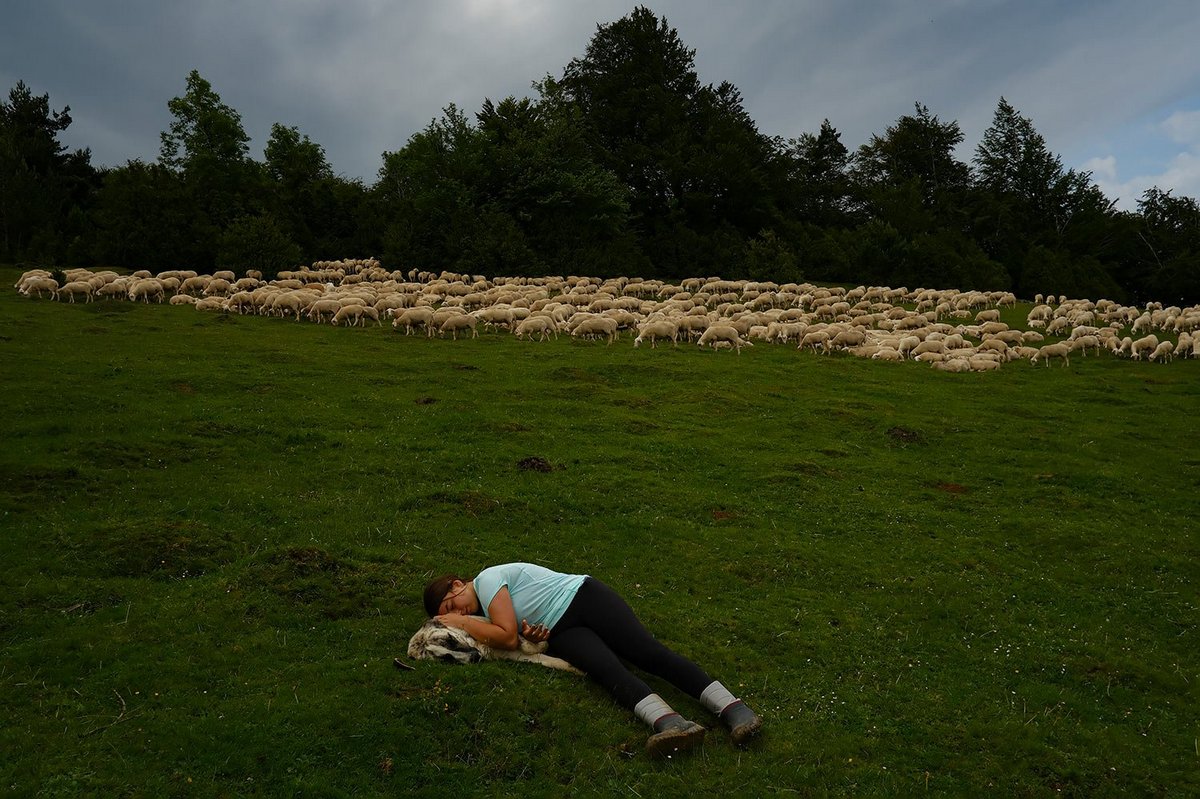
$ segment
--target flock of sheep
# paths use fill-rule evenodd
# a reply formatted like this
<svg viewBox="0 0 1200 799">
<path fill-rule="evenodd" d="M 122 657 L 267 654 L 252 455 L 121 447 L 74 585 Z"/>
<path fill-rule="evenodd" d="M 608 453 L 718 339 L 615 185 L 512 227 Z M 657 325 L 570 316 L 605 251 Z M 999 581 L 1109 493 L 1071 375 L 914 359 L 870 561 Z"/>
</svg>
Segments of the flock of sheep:
<svg viewBox="0 0 1200 799">
<path fill-rule="evenodd" d="M 786 345 L 823 354 L 839 351 L 879 361 L 917 360 L 950 372 L 988 371 L 1017 360 L 1046 363 L 1105 350 L 1117 356 L 1163 362 L 1200 354 L 1200 307 L 1125 306 L 1112 302 L 1037 296 L 1022 331 L 1000 320 L 1000 307 L 1017 305 L 1013 293 L 856 286 L 849 288 L 693 277 L 676 283 L 636 278 L 599 279 L 586 277 L 496 278 L 445 273 L 386 271 L 376 259 L 316 262 L 268 281 L 252 270 L 239 279 L 230 270 L 202 276 L 190 271 L 138 272 L 124 276 L 111 271 L 65 270 L 63 286 L 44 270 L 28 270 L 14 286 L 21 294 L 72 302 L 110 299 L 192 305 L 200 311 L 266 315 L 353 327 L 390 319 L 393 327 L 408 334 L 477 336 L 479 327 L 509 331 L 518 338 L 544 340 L 564 334 L 614 343 L 626 330 L 635 344 L 690 343 L 738 352 L 759 342 Z"/>
</svg>

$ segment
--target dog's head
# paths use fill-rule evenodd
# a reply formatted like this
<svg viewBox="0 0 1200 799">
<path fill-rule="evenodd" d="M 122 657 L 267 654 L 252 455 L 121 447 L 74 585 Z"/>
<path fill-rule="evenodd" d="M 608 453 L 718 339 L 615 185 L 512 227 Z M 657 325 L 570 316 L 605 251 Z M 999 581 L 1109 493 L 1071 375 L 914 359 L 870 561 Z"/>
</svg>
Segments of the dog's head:
<svg viewBox="0 0 1200 799">
<path fill-rule="evenodd" d="M 471 664 L 480 662 L 483 657 L 474 639 L 464 630 L 448 627 L 431 618 L 411 637 L 408 647 L 408 656 L 413 659 L 437 660 L 457 664 Z"/>
</svg>

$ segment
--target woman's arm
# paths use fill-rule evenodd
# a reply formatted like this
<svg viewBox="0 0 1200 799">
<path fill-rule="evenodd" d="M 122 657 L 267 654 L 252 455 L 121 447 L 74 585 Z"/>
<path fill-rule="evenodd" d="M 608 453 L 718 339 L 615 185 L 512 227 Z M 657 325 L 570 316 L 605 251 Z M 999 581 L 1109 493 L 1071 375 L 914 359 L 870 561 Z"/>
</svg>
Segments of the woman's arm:
<svg viewBox="0 0 1200 799">
<path fill-rule="evenodd" d="M 488 606 L 488 611 L 491 621 L 481 617 L 456 614 L 449 614 L 436 617 L 439 621 L 446 625 L 463 629 L 478 641 L 499 649 L 514 650 L 519 646 L 518 627 L 514 608 L 508 588 L 502 586 Z"/>
</svg>

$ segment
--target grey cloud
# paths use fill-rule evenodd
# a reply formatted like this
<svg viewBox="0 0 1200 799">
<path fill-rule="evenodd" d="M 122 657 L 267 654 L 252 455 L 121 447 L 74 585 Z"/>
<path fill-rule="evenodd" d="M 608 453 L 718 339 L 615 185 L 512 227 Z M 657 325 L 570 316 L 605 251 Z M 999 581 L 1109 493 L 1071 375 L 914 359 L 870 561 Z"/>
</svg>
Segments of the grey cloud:
<svg viewBox="0 0 1200 799">
<path fill-rule="evenodd" d="M 187 72 L 195 67 L 241 115 L 259 156 L 273 122 L 294 125 L 324 147 L 335 170 L 373 181 L 383 151 L 398 149 L 451 101 L 473 113 L 485 97 L 530 94 L 530 84 L 582 54 L 598 23 L 608 23 L 631 11 L 633 3 L 610 0 L 455 0 L 441 3 L 356 0 L 334 3 L 281 0 L 203 2 L 182 4 L 13 0 L 5 6 L 9 24 L 0 33 L 0 78 L 10 86 L 20 77 L 58 106 L 71 104 L 76 121 L 65 137 L 72 146 L 91 146 L 98 164 L 157 157 L 158 133 L 170 123 L 166 102 L 183 91 Z M 1111 0 L 1056 3 L 949 0 L 823 0 L 704 4 L 670 0 L 651 4 L 697 52 L 697 68 L 704 83 L 729 80 L 742 90 L 747 109 L 764 133 L 790 138 L 815 129 L 828 117 L 853 149 L 923 102 L 943 120 L 958 120 L 966 136 L 961 155 L 969 158 L 1002 94 L 1033 122 L 1069 166 L 1114 155 L 1118 171 L 1133 159 L 1121 146 L 1155 154 L 1162 175 L 1183 148 L 1164 139 L 1131 141 L 1129 129 L 1159 125 L 1172 111 L 1200 108 L 1200 61 L 1191 52 L 1200 35 L 1200 18 L 1190 0 L 1141 4 Z"/>
</svg>

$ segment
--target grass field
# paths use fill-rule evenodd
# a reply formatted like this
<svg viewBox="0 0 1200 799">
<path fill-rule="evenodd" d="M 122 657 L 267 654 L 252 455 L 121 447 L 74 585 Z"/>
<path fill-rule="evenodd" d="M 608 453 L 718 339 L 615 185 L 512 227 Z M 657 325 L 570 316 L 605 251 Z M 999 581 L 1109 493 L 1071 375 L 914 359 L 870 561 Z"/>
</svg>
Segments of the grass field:
<svg viewBox="0 0 1200 799">
<path fill-rule="evenodd" d="M 740 354 L 560 341 L 532 345 L 499 333 L 459 342 L 116 302 L 74 306 L 22 298 L 10 289 L 17 271 L 3 268 L 0 295 L 0 553 L 0 793 L 24 796 L 718 795 L 1177 796 L 1200 794 L 1200 651 L 1197 582 L 1200 572 L 1200 363 L 1140 364 L 1108 357 L 1072 359 L 1070 369 L 1008 365 L 998 373 L 947 375 L 917 364 L 884 364 L 763 345 Z M 654 633 L 740 693 L 766 720 L 761 741 L 741 752 L 715 727 L 701 752 L 678 762 L 654 763 L 641 752 L 647 731 L 600 690 L 578 677 L 518 664 L 392 666 L 423 617 L 418 595 L 430 576 L 521 559 L 600 577 L 624 594 Z M 651 678 L 668 701 L 707 724 L 698 704 Z M 551 464 L 549 473 L 518 465 L 533 456 Z"/>
</svg>

